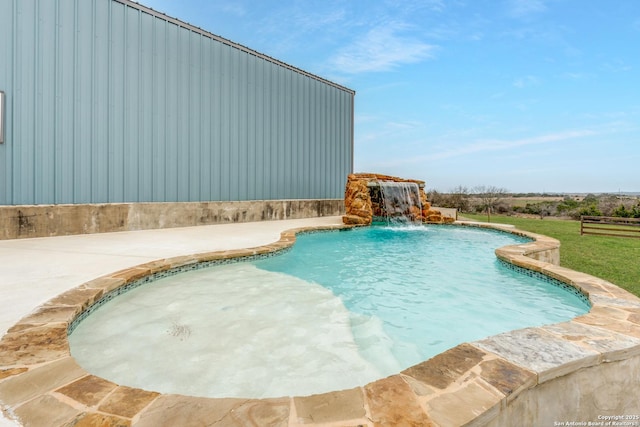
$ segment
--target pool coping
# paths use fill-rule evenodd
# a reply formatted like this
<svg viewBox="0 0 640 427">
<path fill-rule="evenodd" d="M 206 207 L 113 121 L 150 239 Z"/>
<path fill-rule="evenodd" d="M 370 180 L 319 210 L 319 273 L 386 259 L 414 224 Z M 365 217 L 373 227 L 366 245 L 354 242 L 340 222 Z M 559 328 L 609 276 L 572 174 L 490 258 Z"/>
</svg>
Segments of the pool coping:
<svg viewBox="0 0 640 427">
<path fill-rule="evenodd" d="M 549 237 L 494 224 L 456 222 L 460 225 L 493 228 L 528 237 L 534 241 L 498 248 L 495 255 L 505 262 L 546 275 L 578 289 L 588 297 L 593 307 L 588 313 L 566 322 L 535 328 L 526 328 L 459 345 L 399 373 L 356 388 L 314 395 L 267 399 L 207 398 L 157 393 L 116 384 L 83 371 L 70 354 L 67 330 L 72 321 L 105 294 L 151 274 L 191 264 L 271 253 L 292 247 L 299 232 L 353 228 L 345 225 L 329 225 L 295 228 L 282 232 L 277 242 L 252 248 L 201 253 L 167 258 L 141 264 L 93 279 L 54 297 L 17 322 L 0 341 L 0 403 L 4 412 L 26 425 L 51 426 L 99 423 L 105 426 L 128 426 L 183 425 L 205 420 L 226 425 L 323 426 L 406 424 L 411 425 L 482 425 L 494 419 L 521 394 L 540 385 L 582 369 L 640 356 L 640 299 L 607 281 L 559 266 L 559 242 Z"/>
</svg>

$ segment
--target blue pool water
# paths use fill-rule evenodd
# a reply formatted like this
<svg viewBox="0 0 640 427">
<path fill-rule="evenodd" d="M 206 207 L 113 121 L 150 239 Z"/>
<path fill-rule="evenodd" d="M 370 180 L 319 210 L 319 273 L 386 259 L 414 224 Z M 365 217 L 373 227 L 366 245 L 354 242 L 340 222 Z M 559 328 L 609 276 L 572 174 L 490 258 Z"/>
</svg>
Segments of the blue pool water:
<svg viewBox="0 0 640 427">
<path fill-rule="evenodd" d="M 509 330 L 564 321 L 589 311 L 587 301 L 547 281 L 531 277 L 509 268 L 496 258 L 494 251 L 497 247 L 526 242 L 524 238 L 503 232 L 465 227 L 437 226 L 382 227 L 360 228 L 346 232 L 320 233 L 300 236 L 293 251 L 279 257 L 270 258 L 254 263 L 259 268 L 289 274 L 326 287 L 342 300 L 348 310 L 354 314 L 354 332 L 366 351 L 367 330 L 358 330 L 358 320 L 379 319 L 386 334 L 392 343 L 390 350 L 403 367 L 408 367 L 463 342 L 468 342 Z"/>
<path fill-rule="evenodd" d="M 528 276 L 509 268 L 495 257 L 495 248 L 525 241 L 520 237 L 496 231 L 454 226 L 423 226 L 393 227 L 379 226 L 299 235 L 293 248 L 287 253 L 255 261 L 216 266 L 163 278 L 132 290 L 106 303 L 80 323 L 69 337 L 72 355 L 85 370 L 120 384 L 166 392 L 200 396 L 261 398 L 319 393 L 362 385 L 414 365 L 458 344 L 510 330 L 568 320 L 589 310 L 588 302 L 547 280 Z"/>
</svg>

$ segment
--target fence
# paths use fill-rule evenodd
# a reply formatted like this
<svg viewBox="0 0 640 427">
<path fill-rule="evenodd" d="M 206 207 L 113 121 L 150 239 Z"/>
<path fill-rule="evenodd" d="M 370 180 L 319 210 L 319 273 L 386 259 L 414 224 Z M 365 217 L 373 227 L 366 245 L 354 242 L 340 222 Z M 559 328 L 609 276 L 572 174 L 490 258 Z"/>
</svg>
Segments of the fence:
<svg viewBox="0 0 640 427">
<path fill-rule="evenodd" d="M 609 217 L 593 216 L 581 216 L 581 235 L 597 235 L 621 237 L 625 237 L 640 238 L 640 219 L 632 218 Z"/>
</svg>

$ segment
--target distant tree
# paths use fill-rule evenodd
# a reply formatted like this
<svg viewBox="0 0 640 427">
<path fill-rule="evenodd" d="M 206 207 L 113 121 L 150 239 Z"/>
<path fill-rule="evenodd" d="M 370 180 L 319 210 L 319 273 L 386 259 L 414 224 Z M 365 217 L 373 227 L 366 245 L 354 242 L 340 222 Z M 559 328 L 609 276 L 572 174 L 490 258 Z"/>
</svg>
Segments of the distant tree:
<svg viewBox="0 0 640 427">
<path fill-rule="evenodd" d="M 600 211 L 601 211 L 603 215 L 608 216 L 615 216 L 613 212 L 620 203 L 620 201 L 618 197 L 614 195 L 603 195 L 599 198 L 598 207 Z"/>
<path fill-rule="evenodd" d="M 613 210 L 612 215 L 612 216 L 617 217 L 621 217 L 626 218 L 631 217 L 632 213 L 632 211 L 626 209 L 625 205 L 621 204 L 620 206 Z"/>
<path fill-rule="evenodd" d="M 556 209 L 556 205 L 552 202 L 542 202 L 544 203 L 540 203 L 540 207 L 538 215 L 539 215 L 541 220 L 543 220 L 545 216 L 551 216 L 554 212 Z"/>
<path fill-rule="evenodd" d="M 500 204 L 508 193 L 506 189 L 493 186 L 479 186 L 474 188 L 474 192 L 479 202 L 479 207 L 483 210 L 487 212 L 488 222 L 491 222 L 491 214 Z"/>
<path fill-rule="evenodd" d="M 557 206 L 556 208 L 558 212 L 568 212 L 578 208 L 579 206 L 579 202 L 568 196 L 566 196 Z"/>
<path fill-rule="evenodd" d="M 445 207 L 447 206 L 443 206 L 443 195 L 435 189 L 432 189 L 427 192 L 427 198 L 430 204 L 434 206 L 440 206 Z"/>
<path fill-rule="evenodd" d="M 460 185 L 450 191 L 450 201 L 451 207 L 455 208 L 461 212 L 468 212 L 470 209 L 470 192 L 468 188 Z"/>
<path fill-rule="evenodd" d="M 595 204 L 590 204 L 590 205 L 582 207 L 579 211 L 579 215 L 582 216 L 602 216 L 602 213 Z"/>
</svg>

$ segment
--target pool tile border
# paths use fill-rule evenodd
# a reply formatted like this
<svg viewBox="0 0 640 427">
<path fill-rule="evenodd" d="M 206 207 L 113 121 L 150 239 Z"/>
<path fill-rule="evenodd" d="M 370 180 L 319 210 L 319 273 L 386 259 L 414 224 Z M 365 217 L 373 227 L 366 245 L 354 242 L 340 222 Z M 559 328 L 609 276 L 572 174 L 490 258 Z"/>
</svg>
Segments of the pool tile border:
<svg viewBox="0 0 640 427">
<path fill-rule="evenodd" d="M 588 313 L 563 323 L 508 332 L 470 343 L 461 344 L 399 373 L 357 388 L 309 396 L 285 397 L 277 399 L 217 399 L 164 394 L 122 386 L 92 375 L 80 368 L 70 354 L 67 332 L 90 307 L 153 279 L 215 264 L 274 255 L 290 248 L 299 233 L 348 229 L 352 226 L 336 225 L 293 229 L 283 232 L 278 242 L 254 248 L 187 255 L 150 262 L 94 279 L 55 297 L 15 324 L 0 341 L 0 403 L 6 414 L 19 418 L 24 425 L 53 426 L 81 424 L 109 426 L 151 426 L 216 420 L 225 425 L 314 426 L 400 425 L 441 426 L 483 425 L 495 419 L 520 395 L 553 379 L 590 367 L 640 356 L 640 299 L 607 281 L 559 266 L 559 241 L 548 237 L 503 227 L 494 228 L 531 238 L 531 242 L 496 249 L 497 257 L 512 267 L 561 282 L 577 295 L 588 299 L 592 306 Z M 487 227 L 478 224 L 460 224 Z"/>
</svg>

